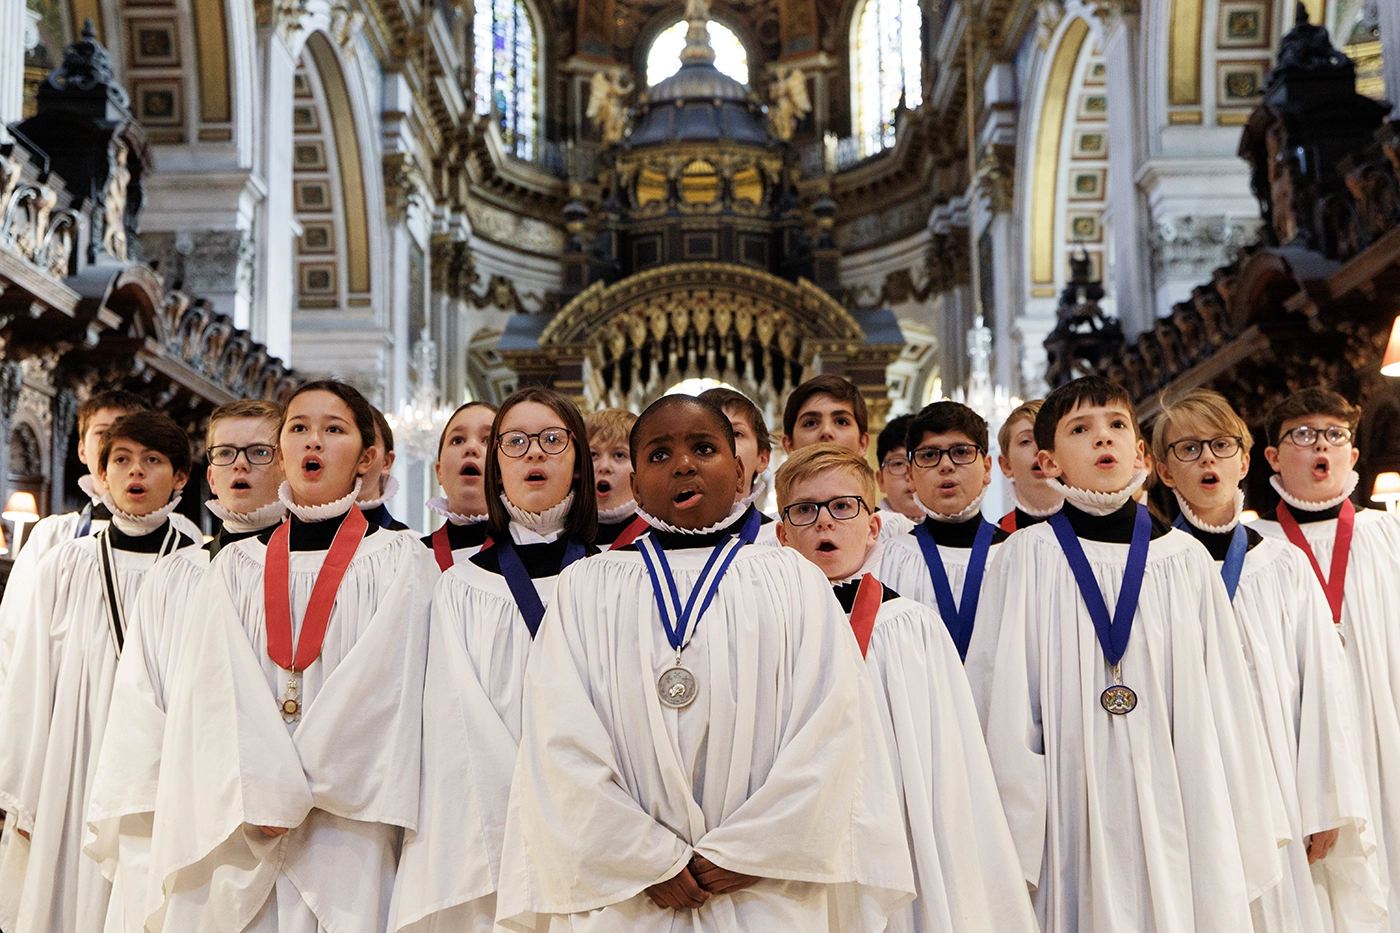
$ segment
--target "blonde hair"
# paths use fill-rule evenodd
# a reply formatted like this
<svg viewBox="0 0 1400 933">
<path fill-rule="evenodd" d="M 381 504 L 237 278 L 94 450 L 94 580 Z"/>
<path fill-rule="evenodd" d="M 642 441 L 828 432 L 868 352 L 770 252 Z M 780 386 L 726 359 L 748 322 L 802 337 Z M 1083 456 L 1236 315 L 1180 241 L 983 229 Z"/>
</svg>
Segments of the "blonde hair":
<svg viewBox="0 0 1400 933">
<path fill-rule="evenodd" d="M 879 496 L 874 471 L 865 459 L 844 447 L 829 443 L 821 443 L 802 448 L 792 453 L 778 469 L 775 476 L 775 492 L 780 513 L 791 501 L 791 491 L 795 485 L 832 471 L 839 471 L 856 480 L 860 495 L 872 514 L 878 509 Z"/>
<path fill-rule="evenodd" d="M 1249 427 L 1235 411 L 1224 396 L 1211 390 L 1196 388 L 1164 401 L 1153 426 L 1151 454 L 1158 463 L 1165 462 L 1168 450 L 1167 437 L 1171 429 L 1189 425 L 1240 437 L 1243 452 L 1248 454 L 1254 442 Z"/>
<path fill-rule="evenodd" d="M 601 409 L 589 415 L 585 421 L 588 447 L 597 447 L 628 446 L 632 427 L 636 422 L 638 416 L 630 411 L 619 409 Z"/>
<path fill-rule="evenodd" d="M 282 416 L 282 406 L 269 401 L 252 399 L 242 399 L 220 405 L 214 409 L 209 419 L 205 437 L 206 447 L 212 446 L 215 426 L 220 421 L 237 418 L 253 418 L 271 421 L 274 428 L 271 443 L 275 444 Z"/>
<path fill-rule="evenodd" d="M 1035 421 L 1043 402 L 1042 398 L 1025 402 L 1012 411 L 1005 419 L 998 431 L 997 438 L 999 450 L 1002 454 L 1006 454 L 1015 422 L 1019 420 L 1028 420 L 1033 430 Z"/>
</svg>

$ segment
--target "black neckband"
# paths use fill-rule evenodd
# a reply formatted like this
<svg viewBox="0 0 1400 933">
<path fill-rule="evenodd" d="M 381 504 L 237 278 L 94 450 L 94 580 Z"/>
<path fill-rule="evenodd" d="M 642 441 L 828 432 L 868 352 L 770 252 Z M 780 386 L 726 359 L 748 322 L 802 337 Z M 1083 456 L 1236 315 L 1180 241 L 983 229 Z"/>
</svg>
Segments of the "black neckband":
<svg viewBox="0 0 1400 933">
<path fill-rule="evenodd" d="M 300 520 L 294 515 L 289 516 L 290 525 L 289 546 L 290 551 L 310 551 L 329 550 L 336 534 L 349 512 L 328 519 L 309 522 Z M 277 525 L 257 533 L 257 538 L 265 544 L 270 542 Z M 379 530 L 379 526 L 369 522 L 365 532 L 365 536 L 375 533 Z"/>
<path fill-rule="evenodd" d="M 562 535 L 553 542 L 528 544 L 512 544 L 531 580 L 556 576 L 561 572 L 564 556 L 572 539 L 566 535 Z M 499 548 L 494 546 L 477 553 L 469 559 L 472 563 L 488 572 L 500 575 Z M 585 547 L 585 557 L 600 553 L 596 547 L 589 545 Z"/>
<path fill-rule="evenodd" d="M 1106 543 L 1129 544 L 1131 541 L 1137 506 L 1136 500 L 1130 499 L 1116 511 L 1103 516 L 1092 515 L 1066 502 L 1061 510 L 1079 538 Z M 1154 516 L 1151 520 L 1151 539 L 1157 539 L 1167 534 L 1169 527 Z"/>
<path fill-rule="evenodd" d="M 137 536 L 126 535 L 119 530 L 114 523 L 108 526 L 108 536 L 113 549 L 136 553 L 159 553 L 161 546 L 170 527 L 169 519 L 160 524 L 156 529 L 146 534 Z"/>
<path fill-rule="evenodd" d="M 927 517 L 923 524 L 937 545 L 941 547 L 968 549 L 973 548 L 977 533 L 984 519 L 979 513 L 964 521 L 955 523 L 937 521 Z M 993 533 L 993 543 L 999 543 L 1008 537 L 1008 533 L 998 527 Z"/>
</svg>

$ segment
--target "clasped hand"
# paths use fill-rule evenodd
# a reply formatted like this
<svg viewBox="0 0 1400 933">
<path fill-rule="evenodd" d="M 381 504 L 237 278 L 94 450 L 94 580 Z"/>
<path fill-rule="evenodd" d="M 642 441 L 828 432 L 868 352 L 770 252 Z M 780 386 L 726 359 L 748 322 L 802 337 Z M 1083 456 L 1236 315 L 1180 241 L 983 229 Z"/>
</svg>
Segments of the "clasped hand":
<svg viewBox="0 0 1400 933">
<path fill-rule="evenodd" d="M 758 877 L 734 872 L 716 865 L 702 856 L 694 855 L 687 866 L 670 879 L 648 887 L 646 893 L 658 907 L 678 910 L 698 908 L 712 895 L 733 893 L 751 886 L 758 881 Z"/>
</svg>

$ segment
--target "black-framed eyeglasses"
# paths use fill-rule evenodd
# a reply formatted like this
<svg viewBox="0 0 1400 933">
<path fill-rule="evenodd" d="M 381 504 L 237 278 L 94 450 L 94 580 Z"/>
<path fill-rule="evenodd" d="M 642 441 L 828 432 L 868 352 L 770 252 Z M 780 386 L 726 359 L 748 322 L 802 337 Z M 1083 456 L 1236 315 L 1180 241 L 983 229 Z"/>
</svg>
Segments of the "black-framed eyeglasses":
<svg viewBox="0 0 1400 933">
<path fill-rule="evenodd" d="M 275 459 L 276 447 L 267 443 L 247 446 L 218 445 L 206 448 L 206 458 L 210 465 L 224 467 L 233 465 L 241 452 L 250 465 L 268 465 Z"/>
<path fill-rule="evenodd" d="M 1183 462 L 1193 462 L 1198 460 L 1208 448 L 1216 458 L 1227 459 L 1239 453 L 1242 448 L 1242 440 L 1241 436 L 1225 435 L 1209 439 L 1184 438 L 1169 444 L 1168 449 L 1177 460 Z"/>
<path fill-rule="evenodd" d="M 861 496 L 839 496 L 822 502 L 806 501 L 791 504 L 783 510 L 783 519 L 787 524 L 798 527 L 810 526 L 818 520 L 821 511 L 824 507 L 830 516 L 836 521 L 848 521 L 858 516 L 862 508 L 868 509 Z"/>
<path fill-rule="evenodd" d="M 907 474 L 909 465 L 909 459 L 900 457 L 890 457 L 882 461 L 880 465 L 882 470 L 887 470 L 891 475 L 902 476 Z"/>
<path fill-rule="evenodd" d="M 978 445 L 972 444 L 956 444 L 949 448 L 945 449 L 930 446 L 917 448 L 912 454 L 911 461 L 914 465 L 922 469 L 931 469 L 936 467 L 941 463 L 942 457 L 946 454 L 954 465 L 967 465 L 975 462 L 982 452 L 982 448 Z"/>
<path fill-rule="evenodd" d="M 1341 446 L 1351 442 L 1353 435 L 1350 429 L 1340 426 L 1332 425 L 1325 428 L 1317 428 L 1309 426 L 1298 426 L 1284 433 L 1281 439 L 1285 439 L 1297 446 L 1304 447 L 1310 447 L 1315 445 L 1319 438 L 1324 439 L 1330 446 Z"/>
<path fill-rule="evenodd" d="M 572 435 L 568 429 L 561 427 L 551 427 L 535 433 L 528 433 L 520 431 L 505 432 L 498 438 L 497 446 L 504 455 L 513 459 L 524 457 L 529 451 L 532 441 L 537 441 L 541 450 L 547 455 L 558 455 L 568 448 Z"/>
</svg>

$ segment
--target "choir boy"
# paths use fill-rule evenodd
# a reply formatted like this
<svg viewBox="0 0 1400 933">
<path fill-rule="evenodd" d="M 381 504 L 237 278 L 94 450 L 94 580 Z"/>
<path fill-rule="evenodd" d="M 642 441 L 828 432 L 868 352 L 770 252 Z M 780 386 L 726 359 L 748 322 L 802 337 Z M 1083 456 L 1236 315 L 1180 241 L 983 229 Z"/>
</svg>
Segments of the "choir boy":
<svg viewBox="0 0 1400 933">
<path fill-rule="evenodd" d="M 444 524 L 431 534 L 420 539 L 432 550 L 442 572 L 478 553 L 487 538 L 487 513 L 484 473 L 485 460 L 491 448 L 491 428 L 496 412 L 496 407 L 486 402 L 472 401 L 462 405 L 451 415 L 440 437 L 438 458 L 434 466 L 435 475 L 444 495 L 428 499 L 427 509 L 445 518 Z"/>
<path fill-rule="evenodd" d="M 981 506 L 991 479 L 991 458 L 987 451 L 988 433 L 986 422 L 968 406 L 950 400 L 928 404 L 908 424 L 906 440 L 914 498 L 926 517 L 911 533 L 890 540 L 882 560 L 882 578 L 897 591 L 939 613 L 961 657 L 966 656 L 989 562 L 1007 533 L 988 522 L 981 514 Z"/>
<path fill-rule="evenodd" d="M 997 462 L 1002 474 L 1013 483 L 1014 508 L 998 522 L 1000 528 L 1009 533 L 1043 521 L 1060 508 L 1064 498 L 1056 486 L 1046 479 L 1040 467 L 1034 435 L 1034 422 L 1043 400 L 1033 400 L 1023 404 L 1011 412 L 998 431 L 999 452 Z"/>
<path fill-rule="evenodd" d="M 101 751 L 117 666 L 142 581 L 160 557 L 195 544 L 169 521 L 191 469 L 190 442 L 184 431 L 162 413 L 138 412 L 114 420 L 103 435 L 94 460 L 111 521 L 101 532 L 68 541 L 51 551 L 40 564 L 29 605 L 33 616 L 20 630 L 12 670 L 0 699 L 0 806 L 8 812 L 18 836 L 10 839 L 0 871 L 0 923 L 5 930 L 97 933 L 103 929 L 111 887 L 96 863 L 82 856 L 92 777 Z"/>
<path fill-rule="evenodd" d="M 767 491 L 767 485 L 759 479 L 767 470 L 771 462 L 772 440 L 765 421 L 758 407 L 746 396 L 732 389 L 718 387 L 706 391 L 697 397 L 700 401 L 720 409 L 728 419 L 734 432 L 737 455 L 745 474 L 745 481 L 740 491 L 742 501 L 758 503 L 758 508 L 762 509 L 761 501 Z M 769 546 L 779 546 L 774 517 L 764 513 L 760 515 L 761 525 L 759 533 L 754 543 Z"/>
<path fill-rule="evenodd" d="M 897 512 L 914 522 L 923 521 L 923 513 L 914 500 L 914 494 L 909 475 L 909 463 L 906 443 L 907 427 L 914 415 L 906 414 L 889 420 L 877 437 L 877 455 L 878 471 L 876 475 L 879 488 L 883 495 L 878 507 L 882 511 Z"/>
<path fill-rule="evenodd" d="M 1256 932 L 1289 930 L 1310 933 L 1347 927 L 1347 918 L 1384 916 L 1378 876 L 1367 856 L 1375 850 L 1369 834 L 1366 789 L 1354 725 L 1355 715 L 1343 646 L 1332 626 L 1324 593 L 1312 575 L 1305 556 L 1284 541 L 1263 538 L 1239 522 L 1244 496 L 1239 484 L 1247 473 L 1252 437 L 1246 424 L 1219 393 L 1197 388 L 1164 403 L 1153 427 L 1153 454 L 1161 481 L 1174 492 L 1181 513 L 1174 524 L 1206 546 L 1220 570 L 1245 642 L 1273 762 L 1288 815 L 1292 841 L 1281 853 L 1285 863 L 1282 882 L 1252 905 Z M 1324 918 L 1313 882 L 1313 872 L 1325 879 L 1333 916 Z"/>
<path fill-rule="evenodd" d="M 1277 847 L 1287 841 L 1286 816 L 1266 748 L 1236 624 L 1223 583 L 1206 549 L 1188 535 L 1158 523 L 1131 498 L 1146 477 L 1131 399 L 1120 385 L 1099 377 L 1084 377 L 1052 391 L 1036 417 L 1035 432 L 1043 471 L 1065 486 L 1066 504 L 1054 517 L 1010 536 L 993 565 L 979 612 L 967 664 L 996 779 L 1044 933 L 1251 933 L 1250 903 L 1278 882 L 1282 869 Z"/>
<path fill-rule="evenodd" d="M 408 526 L 391 515 L 387 508 L 387 502 L 397 494 L 399 486 L 398 480 L 390 474 L 396 458 L 392 428 L 379 408 L 373 408 L 375 427 L 374 449 L 376 455 L 362 478 L 363 484 L 357 505 L 366 515 L 368 521 L 393 532 L 408 530 Z"/>
<path fill-rule="evenodd" d="M 1335 392 L 1315 387 L 1296 393 L 1277 405 L 1267 416 L 1265 457 L 1273 473 L 1270 482 L 1282 501 L 1252 526 L 1263 535 L 1287 541 L 1300 550 L 1327 597 L 1328 615 L 1342 638 L 1354 692 L 1377 858 L 1382 870 L 1392 928 L 1400 921 L 1400 659 L 1400 630 L 1397 626 L 1396 581 L 1400 579 L 1400 521 L 1382 510 L 1356 509 L 1350 500 L 1359 479 L 1353 468 L 1359 455 L 1353 441 L 1361 412 Z"/>
<path fill-rule="evenodd" d="M 218 406 L 211 415 L 206 434 L 207 479 L 212 496 L 205 506 L 221 520 L 218 533 L 202 548 L 183 548 L 157 562 L 140 587 L 117 670 L 112 695 L 112 707 L 120 713 L 109 720 L 97 766 L 87 818 L 89 830 L 85 852 L 100 863 L 104 876 L 113 884 L 106 929 L 112 933 L 142 933 L 147 872 L 165 718 L 167 689 L 176 671 L 182 644 L 201 614 L 191 599 L 209 562 L 227 546 L 273 527 L 285 518 L 286 509 L 277 496 L 285 475 L 276 460 L 277 431 L 281 413 L 279 405 L 261 400 L 241 400 Z"/>
<path fill-rule="evenodd" d="M 352 386 L 329 380 L 304 383 L 287 402 L 278 434 L 278 459 L 287 478 L 278 494 L 291 515 L 274 529 L 225 547 L 207 569 L 195 598 L 203 617 L 184 643 L 168 701 L 153 831 L 145 925 L 149 929 L 201 933 L 206 931 L 380 933 L 385 929 L 402 833 L 418 824 L 423 689 L 431 590 L 440 573 L 416 536 L 384 530 L 354 506 L 375 454 L 375 420 L 369 403 Z"/>
<path fill-rule="evenodd" d="M 598 511 L 598 532 L 593 542 L 600 547 L 614 546 L 621 540 L 623 547 L 646 529 L 645 521 L 636 516 L 636 504 L 630 488 L 631 463 L 627 440 L 637 415 L 622 409 L 605 409 L 592 413 L 585 421 L 588 445 L 590 449 Z"/>
<path fill-rule="evenodd" d="M 632 429 L 633 490 L 653 530 L 632 546 L 575 563 L 562 573 L 526 672 L 521 744 L 506 825 L 497 921 L 511 930 L 600 931 L 879 930 L 912 896 L 914 883 L 875 698 L 848 622 L 819 569 L 789 549 L 743 546 L 757 535 L 759 513 L 738 495 L 746 480 L 728 420 L 721 411 L 689 397 L 672 395 L 651 405 Z"/>
<path fill-rule="evenodd" d="M 952 933 L 1038 931 L 984 745 L 972 697 L 951 639 L 936 613 L 884 586 L 865 566 L 878 545 L 880 517 L 870 508 L 877 494 L 874 473 L 864 459 L 836 445 L 818 444 L 793 453 L 776 473 L 776 486 L 780 513 L 779 538 L 821 568 L 849 617 L 873 681 L 897 784 L 918 892 L 916 901 L 891 918 L 888 931 L 948 931 Z"/>
</svg>

